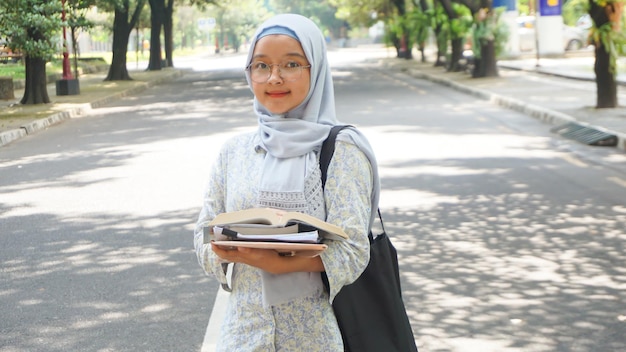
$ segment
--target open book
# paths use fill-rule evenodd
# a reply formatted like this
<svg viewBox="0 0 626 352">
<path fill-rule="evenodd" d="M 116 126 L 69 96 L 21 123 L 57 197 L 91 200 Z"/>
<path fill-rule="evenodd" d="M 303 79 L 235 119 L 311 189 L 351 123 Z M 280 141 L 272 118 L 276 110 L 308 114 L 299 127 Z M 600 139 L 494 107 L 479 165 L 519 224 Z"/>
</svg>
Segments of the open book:
<svg viewBox="0 0 626 352">
<path fill-rule="evenodd" d="M 244 210 L 218 214 L 212 221 L 207 224 L 204 230 L 204 243 L 209 243 L 212 239 L 216 239 L 214 230 L 216 227 L 237 233 L 241 235 L 248 235 L 246 239 L 254 241 L 254 236 L 267 235 L 297 235 L 301 233 L 307 233 L 313 231 L 317 231 L 318 235 L 323 239 L 344 240 L 348 238 L 347 234 L 339 227 L 303 213 L 295 212 L 288 212 L 276 209 L 268 208 L 252 208 Z M 268 241 L 260 237 L 259 237 L 259 241 Z"/>
</svg>

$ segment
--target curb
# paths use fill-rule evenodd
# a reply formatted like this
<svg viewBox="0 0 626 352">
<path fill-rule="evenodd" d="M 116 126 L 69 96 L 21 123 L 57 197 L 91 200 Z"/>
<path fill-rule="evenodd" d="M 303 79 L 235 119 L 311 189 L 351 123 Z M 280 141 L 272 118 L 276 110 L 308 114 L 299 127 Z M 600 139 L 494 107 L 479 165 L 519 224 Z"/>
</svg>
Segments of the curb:
<svg viewBox="0 0 626 352">
<path fill-rule="evenodd" d="M 554 72 L 553 72 L 539 68 L 534 69 L 522 68 L 511 65 L 504 64 L 498 63 L 498 67 L 504 69 L 518 71 L 534 73 L 538 73 L 544 75 L 548 75 L 562 78 L 573 79 L 583 81 L 595 82 L 595 76 L 581 75 L 576 75 Z M 616 79 L 616 84 L 619 86 L 626 86 L 626 80 Z"/>
<path fill-rule="evenodd" d="M 421 79 L 425 79 L 457 90 L 491 102 L 495 104 L 530 116 L 551 125 L 558 125 L 573 122 L 577 124 L 617 136 L 617 144 L 615 147 L 626 152 L 626 134 L 614 131 L 610 131 L 603 127 L 596 126 L 580 121 L 573 117 L 563 113 L 531 104 L 512 98 L 489 92 L 481 89 L 469 87 L 458 83 L 454 81 L 420 72 L 419 69 L 410 68 L 404 71 L 407 72 L 413 77 Z"/>
<path fill-rule="evenodd" d="M 130 95 L 137 94 L 151 87 L 172 79 L 177 78 L 183 75 L 183 70 L 176 70 L 173 74 L 153 81 L 150 81 L 138 86 L 94 101 L 90 103 L 86 103 L 80 107 L 74 108 L 56 113 L 44 118 L 38 119 L 25 124 L 16 129 L 0 132 L 0 147 L 4 146 L 14 141 L 32 134 L 69 119 L 78 117 L 85 114 L 90 110 L 100 107 L 114 100 Z"/>
<path fill-rule="evenodd" d="M 529 115 L 542 121 L 551 124 L 560 124 L 577 121 L 571 116 L 555 111 L 531 104 L 529 104 L 517 99 L 500 95 L 476 88 L 472 88 L 447 79 L 434 76 L 420 72 L 414 69 L 410 69 L 409 72 L 413 77 L 426 79 L 433 82 L 450 87 L 463 92 L 491 102 L 503 107 L 522 113 Z"/>
</svg>

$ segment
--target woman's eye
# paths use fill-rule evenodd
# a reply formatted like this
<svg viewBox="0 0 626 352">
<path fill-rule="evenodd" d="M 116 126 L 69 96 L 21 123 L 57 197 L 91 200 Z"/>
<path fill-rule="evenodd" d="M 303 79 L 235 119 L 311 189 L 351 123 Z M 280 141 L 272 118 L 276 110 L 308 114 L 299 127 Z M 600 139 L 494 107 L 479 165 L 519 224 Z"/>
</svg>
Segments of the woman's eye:
<svg viewBox="0 0 626 352">
<path fill-rule="evenodd" d="M 264 70 L 268 68 L 269 67 L 266 63 L 260 62 L 258 62 L 254 64 L 253 67 L 255 70 Z"/>
<path fill-rule="evenodd" d="M 286 68 L 296 68 L 301 66 L 298 62 L 292 61 L 288 61 L 290 62 L 286 62 L 283 66 Z"/>
</svg>

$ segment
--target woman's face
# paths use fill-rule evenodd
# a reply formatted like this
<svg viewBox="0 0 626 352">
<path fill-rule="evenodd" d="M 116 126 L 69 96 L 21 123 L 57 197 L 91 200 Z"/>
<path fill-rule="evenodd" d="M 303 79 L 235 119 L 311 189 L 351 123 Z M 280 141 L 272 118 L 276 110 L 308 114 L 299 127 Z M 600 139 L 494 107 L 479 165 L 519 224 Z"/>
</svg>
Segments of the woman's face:
<svg viewBox="0 0 626 352">
<path fill-rule="evenodd" d="M 267 35 L 256 42 L 251 62 L 250 75 L 255 68 L 270 66 L 271 73 L 266 82 L 261 83 L 252 81 L 252 90 L 257 100 L 273 114 L 283 114 L 297 107 L 307 96 L 310 84 L 310 71 L 308 67 L 303 67 L 299 76 L 291 77 L 294 73 L 280 72 L 278 66 L 290 68 L 310 65 L 298 40 L 286 35 Z"/>
</svg>

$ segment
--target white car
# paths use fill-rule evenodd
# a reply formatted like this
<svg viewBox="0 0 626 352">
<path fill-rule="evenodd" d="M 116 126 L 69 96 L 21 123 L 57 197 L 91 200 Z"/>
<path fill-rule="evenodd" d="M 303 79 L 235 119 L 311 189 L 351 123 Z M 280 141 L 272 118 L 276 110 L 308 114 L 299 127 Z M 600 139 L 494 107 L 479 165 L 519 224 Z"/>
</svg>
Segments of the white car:
<svg viewBox="0 0 626 352">
<path fill-rule="evenodd" d="M 520 47 L 520 51 L 533 51 L 536 49 L 535 26 L 535 16 L 525 16 L 517 18 L 518 28 L 518 32 Z M 587 46 L 587 35 L 585 30 L 581 28 L 563 25 L 563 39 L 564 41 L 563 46 L 566 51 L 575 50 L 579 50 Z"/>
</svg>

